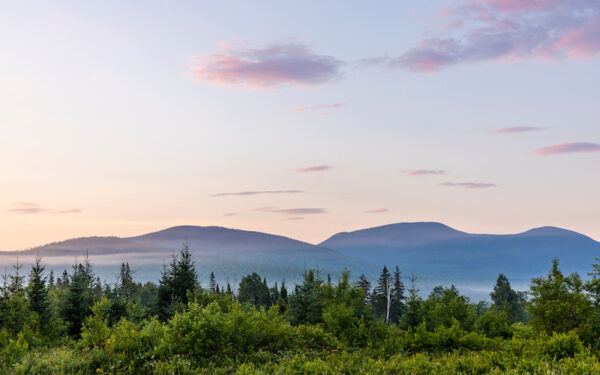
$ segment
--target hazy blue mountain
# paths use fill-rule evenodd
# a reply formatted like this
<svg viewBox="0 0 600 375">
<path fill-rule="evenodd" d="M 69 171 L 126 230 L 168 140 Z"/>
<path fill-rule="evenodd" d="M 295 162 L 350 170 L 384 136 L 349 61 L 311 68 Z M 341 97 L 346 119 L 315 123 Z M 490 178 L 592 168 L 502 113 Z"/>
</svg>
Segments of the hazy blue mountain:
<svg viewBox="0 0 600 375">
<path fill-rule="evenodd" d="M 500 272 L 506 274 L 513 283 L 523 289 L 527 286 L 532 277 L 545 275 L 550 267 L 551 260 L 555 257 L 559 257 L 561 267 L 566 273 L 578 271 L 583 277 L 590 269 L 595 257 L 600 257 L 600 243 L 588 237 L 575 232 L 553 227 L 536 228 L 519 234 L 501 235 L 472 234 L 459 231 L 439 223 L 401 223 L 366 229 L 345 233 L 338 233 L 319 245 L 336 250 L 345 255 L 366 260 L 379 265 L 399 266 L 405 275 L 414 273 L 418 278 L 423 291 L 434 285 L 454 283 L 472 296 L 485 297 Z"/>
<path fill-rule="evenodd" d="M 142 281 L 158 281 L 163 264 L 170 262 L 173 252 L 177 253 L 187 238 L 202 282 L 206 283 L 212 270 L 221 284 L 227 279 L 236 285 L 244 275 L 256 271 L 273 282 L 285 278 L 289 284 L 297 281 L 305 269 L 318 267 L 324 278 L 328 272 L 335 276 L 345 268 L 350 269 L 355 277 L 364 272 L 374 284 L 382 265 L 399 266 L 406 282 L 408 275 L 415 274 L 418 278 L 417 285 L 423 294 L 427 294 L 433 286 L 455 284 L 466 294 L 476 299 L 487 298 L 499 272 L 507 275 L 515 287 L 526 289 L 532 277 L 545 275 L 553 257 L 559 257 L 562 269 L 566 272 L 579 271 L 584 278 L 596 256 L 600 258 L 600 243 L 578 233 L 554 227 L 544 227 L 517 234 L 503 235 L 472 234 L 459 231 L 439 223 L 401 223 L 343 233 L 338 233 L 319 245 L 315 245 L 276 235 L 217 227 L 181 226 L 139 236 L 126 238 L 110 237 L 87 237 L 58 242 L 19 252 L 20 262 L 26 264 L 25 273 L 38 252 L 50 269 L 54 269 L 56 275 L 67 269 L 77 260 L 81 262 L 87 252 L 95 269 L 102 279 L 111 282 L 115 280 L 120 262 L 130 262 L 134 268 L 136 279 Z M 10 273 L 18 252 L 0 252 L 0 267 L 5 265 Z"/>
<path fill-rule="evenodd" d="M 307 243 L 276 235 L 217 227 L 179 226 L 139 236 L 126 238 L 110 237 L 91 237 L 74 239 L 58 242 L 19 252 L 20 263 L 30 264 L 37 252 L 43 257 L 43 261 L 57 274 L 70 267 L 76 260 L 81 262 L 87 253 L 96 271 L 107 281 L 113 281 L 118 271 L 118 265 L 122 262 L 130 262 L 136 272 L 135 278 L 142 281 L 158 281 L 162 266 L 170 261 L 173 253 L 177 253 L 185 240 L 189 242 L 201 280 L 206 282 L 211 271 L 215 272 L 218 280 L 223 284 L 227 279 L 236 284 L 244 275 L 256 271 L 273 282 L 284 278 L 290 282 L 296 281 L 306 268 L 319 268 L 324 276 L 328 273 L 337 274 L 345 268 L 355 271 L 374 272 L 377 268 L 365 261 L 346 256 L 332 250 Z M 0 264 L 11 266 L 16 260 L 17 252 L 3 252 L 0 256 Z"/>
</svg>

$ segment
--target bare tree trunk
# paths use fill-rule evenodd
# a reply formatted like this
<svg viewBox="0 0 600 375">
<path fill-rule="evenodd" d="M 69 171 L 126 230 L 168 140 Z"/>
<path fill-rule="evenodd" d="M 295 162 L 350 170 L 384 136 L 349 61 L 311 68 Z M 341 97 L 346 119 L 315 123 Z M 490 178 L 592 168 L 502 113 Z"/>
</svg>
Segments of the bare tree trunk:
<svg viewBox="0 0 600 375">
<path fill-rule="evenodd" d="M 387 299 L 386 318 L 386 324 L 389 324 L 389 320 L 391 303 L 391 293 L 393 288 L 394 290 L 394 286 L 389 282 L 388 281 L 387 288 Z"/>
</svg>

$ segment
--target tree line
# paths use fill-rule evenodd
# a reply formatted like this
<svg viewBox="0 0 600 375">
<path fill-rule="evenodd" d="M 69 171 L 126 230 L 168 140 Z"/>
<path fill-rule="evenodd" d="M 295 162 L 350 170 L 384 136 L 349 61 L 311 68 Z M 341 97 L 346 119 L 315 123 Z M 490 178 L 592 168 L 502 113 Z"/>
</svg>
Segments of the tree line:
<svg viewBox="0 0 600 375">
<path fill-rule="evenodd" d="M 48 349 L 75 348 L 83 353 L 106 354 L 109 347 L 119 340 L 133 340 L 130 335 L 140 335 L 135 342 L 157 358 L 153 366 L 171 361 L 172 354 L 177 353 L 190 362 L 185 366 L 198 369 L 229 359 L 235 368 L 265 350 L 273 357 L 284 351 L 305 355 L 321 348 L 353 350 L 381 347 L 376 357 L 421 351 L 426 353 L 461 349 L 484 350 L 517 337 L 533 340 L 556 337 L 559 357 L 571 357 L 586 350 L 592 356 L 600 350 L 600 262 L 592 265 L 589 280 L 584 282 L 577 273 L 565 275 L 560 271 L 558 259 L 554 259 L 547 276 L 532 279 L 529 291 L 515 291 L 506 277 L 500 273 L 490 295 L 491 302 L 472 302 L 452 285 L 435 287 L 425 298 L 420 295 L 414 277 L 410 277 L 406 287 L 398 265 L 391 271 L 385 266 L 373 286 L 364 274 L 353 281 L 349 271 L 342 272 L 334 282 L 329 275 L 322 277 L 318 270 L 306 270 L 301 281 L 289 290 L 285 283 L 269 285 L 266 279 L 255 273 L 245 276 L 238 285 L 219 286 L 212 272 L 206 289 L 201 287 L 189 245 L 187 241 L 162 270 L 158 284 L 136 282 L 130 264 L 122 263 L 115 283 L 102 283 L 96 275 L 88 256 L 55 279 L 54 271 L 48 272 L 38 256 L 26 278 L 18 261 L 11 272 L 4 272 L 0 289 L 0 347 L 1 371 L 41 364 L 36 358 Z M 184 348 L 180 342 L 194 333 L 208 340 L 218 340 L 228 354 L 223 357 L 211 347 L 198 343 Z M 144 346 L 143 334 L 157 334 L 165 348 Z M 127 358 L 129 365 L 141 372 L 140 351 Z M 277 346 L 272 340 L 268 333 L 277 336 Z M 178 333 L 169 341 L 171 330 Z M 201 352 L 194 345 L 205 347 Z"/>
</svg>

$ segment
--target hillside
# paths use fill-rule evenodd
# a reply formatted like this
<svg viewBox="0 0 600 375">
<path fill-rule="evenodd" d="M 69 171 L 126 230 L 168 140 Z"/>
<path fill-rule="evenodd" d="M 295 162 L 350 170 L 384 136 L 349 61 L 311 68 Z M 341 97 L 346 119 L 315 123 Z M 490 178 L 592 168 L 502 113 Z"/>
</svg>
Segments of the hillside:
<svg viewBox="0 0 600 375">
<path fill-rule="evenodd" d="M 376 268 L 367 262 L 343 255 L 335 251 L 285 237 L 256 232 L 216 227 L 180 226 L 139 236 L 123 238 L 113 237 L 90 237 L 74 239 L 53 243 L 19 252 L 20 263 L 30 264 L 37 253 L 42 256 L 49 269 L 54 269 L 56 273 L 68 268 L 77 260 L 81 261 L 87 253 L 96 270 L 108 281 L 114 280 L 119 264 L 123 262 L 130 262 L 136 271 L 136 279 L 143 281 L 158 281 L 162 265 L 170 262 L 173 252 L 177 253 L 185 240 L 189 242 L 201 280 L 207 280 L 210 272 L 215 272 L 219 281 L 224 283 L 228 277 L 232 282 L 238 281 L 248 273 L 257 272 L 273 281 L 285 279 L 291 282 L 297 280 L 306 268 L 318 268 L 324 273 L 338 273 L 346 268 L 356 272 L 375 272 Z M 0 264 L 13 264 L 16 260 L 16 252 L 0 253 Z"/>
<path fill-rule="evenodd" d="M 488 294 L 486 288 L 492 285 L 498 273 L 504 273 L 517 285 L 526 286 L 532 277 L 546 274 L 553 257 L 558 257 L 565 272 L 588 270 L 595 257 L 600 257 L 600 244 L 588 237 L 575 232 L 553 227 L 536 228 L 522 233 L 503 235 L 472 234 L 459 231 L 442 224 L 425 222 L 426 223 L 401 223 L 337 234 L 322 242 L 320 246 L 334 249 L 345 255 L 367 260 L 373 263 L 390 266 L 398 264 L 405 275 L 412 273 L 416 274 L 424 285 L 455 283 L 463 288 L 472 290 L 471 294 Z"/>
</svg>

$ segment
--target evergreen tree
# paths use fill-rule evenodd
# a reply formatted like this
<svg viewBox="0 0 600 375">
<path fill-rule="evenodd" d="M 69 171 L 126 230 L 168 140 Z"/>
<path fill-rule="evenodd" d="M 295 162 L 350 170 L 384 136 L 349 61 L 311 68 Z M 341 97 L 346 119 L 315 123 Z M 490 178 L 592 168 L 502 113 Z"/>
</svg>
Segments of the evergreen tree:
<svg viewBox="0 0 600 375">
<path fill-rule="evenodd" d="M 13 274 L 9 275 L 10 282 L 8 288 L 9 292 L 13 295 L 23 295 L 24 291 L 24 276 L 20 274 L 23 265 L 19 263 L 19 260 L 17 256 L 17 262 L 13 267 L 15 271 L 14 276 Z"/>
<path fill-rule="evenodd" d="M 559 260 L 555 258 L 552 264 L 552 268 L 546 279 L 540 278 L 533 279 L 530 289 L 531 299 L 529 303 L 529 311 L 532 325 L 537 328 L 549 334 L 556 332 L 567 332 L 585 325 L 590 321 L 592 309 L 590 301 L 584 292 L 583 285 L 579 275 L 575 273 L 565 277 L 558 268 Z"/>
<path fill-rule="evenodd" d="M 70 279 L 61 309 L 62 318 L 68 323 L 68 333 L 74 337 L 79 337 L 81 328 L 85 318 L 89 315 L 93 299 L 90 287 L 90 283 L 93 278 L 93 274 L 91 274 L 91 267 L 86 259 L 87 265 L 77 264 L 73 266 L 73 274 L 66 280 Z"/>
<path fill-rule="evenodd" d="M 304 276 L 303 281 L 300 285 L 296 285 L 294 292 L 289 301 L 289 307 L 290 319 L 293 324 L 302 324 L 307 323 L 314 324 L 322 322 L 323 318 L 322 315 L 325 304 L 322 294 L 322 289 L 323 281 L 317 276 L 313 270 L 309 270 Z"/>
<path fill-rule="evenodd" d="M 37 314 L 39 318 L 41 326 L 45 327 L 49 321 L 50 313 L 50 306 L 48 298 L 48 290 L 46 284 L 46 279 L 43 274 L 45 269 L 41 262 L 39 255 L 35 257 L 35 262 L 30 270 L 29 279 L 29 284 L 27 289 L 29 302 L 29 309 Z"/>
<path fill-rule="evenodd" d="M 385 319 L 387 314 L 388 306 L 388 291 L 393 287 L 392 282 L 393 282 L 392 277 L 386 266 L 384 266 L 381 273 L 376 286 L 373 291 L 370 299 L 376 315 L 381 318 Z"/>
<path fill-rule="evenodd" d="M 54 289 L 55 285 L 55 282 L 53 270 L 51 270 L 50 273 L 48 281 L 48 288 L 50 289 Z"/>
<path fill-rule="evenodd" d="M 405 287 L 401 280 L 401 274 L 398 266 L 396 266 L 393 278 L 394 283 L 391 293 L 390 320 L 390 321 L 395 323 L 399 322 L 400 318 L 404 311 L 404 303 L 406 299 L 405 294 L 404 296 Z"/>
<path fill-rule="evenodd" d="M 174 295 L 176 303 L 181 303 L 187 306 L 188 300 L 188 293 L 194 290 L 198 286 L 197 275 L 190 250 L 190 246 L 189 242 L 185 241 L 182 246 L 176 266 L 173 271 L 173 280 L 172 280 L 174 291 Z"/>
<path fill-rule="evenodd" d="M 526 320 L 526 313 L 524 308 L 526 303 L 524 295 L 513 290 L 508 280 L 505 275 L 499 274 L 497 281 L 490 295 L 496 309 L 505 310 L 507 313 L 511 322 L 524 321 Z"/>
<path fill-rule="evenodd" d="M 163 269 L 161 272 L 161 278 L 159 282 L 159 286 L 157 291 L 156 312 L 160 320 L 165 321 L 169 319 L 174 314 L 175 294 L 173 280 L 173 273 L 177 265 L 175 255 L 173 255 L 173 259 L 169 267 L 163 264 Z"/>
<path fill-rule="evenodd" d="M 119 286 L 119 293 L 123 298 L 128 299 L 133 295 L 133 289 L 135 285 L 133 279 L 132 271 L 128 262 L 126 263 L 122 263 L 119 276 L 120 285 Z"/>
<path fill-rule="evenodd" d="M 288 293 L 287 289 L 285 285 L 285 280 L 283 280 L 281 286 L 279 294 L 280 299 L 287 304 L 288 302 Z"/>
<path fill-rule="evenodd" d="M 258 307 L 262 306 L 269 307 L 269 290 L 265 283 L 267 280 L 261 281 L 260 277 L 257 273 L 253 273 L 246 276 L 241 280 L 238 290 L 238 298 L 239 302 L 251 304 Z"/>
<path fill-rule="evenodd" d="M 401 324 L 403 328 L 407 328 L 414 327 L 418 325 L 422 322 L 423 318 L 423 314 L 422 309 L 423 300 L 419 297 L 418 293 L 418 289 L 416 287 L 416 281 L 417 279 L 415 275 L 411 275 L 409 279 L 410 283 L 410 288 L 408 289 L 409 295 L 407 300 L 406 305 L 405 311 L 401 319 Z"/>
<path fill-rule="evenodd" d="M 593 278 L 585 283 L 585 289 L 589 294 L 595 307 L 600 309 L 600 258 L 595 258 L 596 263 L 592 264 L 593 271 L 587 274 Z"/>
<path fill-rule="evenodd" d="M 371 291 L 371 284 L 367 278 L 363 273 L 359 277 L 358 281 L 356 283 L 356 287 L 361 289 L 366 292 L 364 293 L 368 296 Z"/>
<path fill-rule="evenodd" d="M 188 294 L 198 287 L 197 275 L 189 246 L 189 242 L 185 241 L 178 256 L 173 254 L 171 263 L 167 266 L 163 266 L 157 294 L 157 298 L 155 310 L 161 320 L 166 320 L 174 314 L 177 304 L 182 304 L 187 305 L 188 301 Z"/>
<path fill-rule="evenodd" d="M 209 286 L 208 291 L 211 293 L 215 293 L 217 285 L 214 273 L 212 272 L 211 271 L 209 282 Z"/>
</svg>

